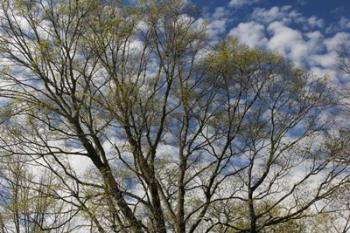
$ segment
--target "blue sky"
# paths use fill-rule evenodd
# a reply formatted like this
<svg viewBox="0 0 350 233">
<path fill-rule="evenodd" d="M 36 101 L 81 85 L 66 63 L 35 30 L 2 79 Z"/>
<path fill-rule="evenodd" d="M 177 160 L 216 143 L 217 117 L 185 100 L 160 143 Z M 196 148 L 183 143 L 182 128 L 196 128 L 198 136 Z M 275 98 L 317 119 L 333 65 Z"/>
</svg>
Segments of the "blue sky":
<svg viewBox="0 0 350 233">
<path fill-rule="evenodd" d="M 328 75 L 333 83 L 337 84 L 342 83 L 348 78 L 338 70 L 338 51 L 344 47 L 350 49 L 350 14 L 350 0 L 225 0 L 214 1 L 204 0 L 186 0 L 196 4 L 202 13 L 201 19 L 207 23 L 207 34 L 212 41 L 217 42 L 228 36 L 233 36 L 238 38 L 240 42 L 244 43 L 251 47 L 260 47 L 280 54 L 284 56 L 294 63 L 298 67 L 309 70 L 316 76 Z"/>
<path fill-rule="evenodd" d="M 302 16 L 307 18 L 311 16 L 323 21 L 324 30 L 320 29 L 326 33 L 331 34 L 332 32 L 344 30 L 349 32 L 350 26 L 350 15 L 347 13 L 350 12 L 350 0 L 220 0 L 216 1 L 204 0 L 191 0 L 200 10 L 206 14 L 212 14 L 219 8 L 225 8 L 231 19 L 229 25 L 234 27 L 234 24 L 248 20 L 256 9 L 264 9 L 268 10 L 276 7 L 280 8 L 288 6 Z M 343 23 L 343 27 L 334 28 L 341 22 Z M 334 27 L 333 31 L 328 30 L 330 27 Z M 346 29 L 344 26 L 348 24 Z M 297 29 L 297 25 L 295 25 Z"/>
<path fill-rule="evenodd" d="M 232 8 L 232 14 L 234 15 L 241 12 L 246 13 L 252 10 L 257 7 L 268 8 L 275 6 L 279 6 L 279 7 L 287 5 L 293 6 L 293 8 L 301 12 L 305 16 L 316 16 L 321 18 L 330 23 L 334 23 L 335 20 L 340 20 L 340 16 L 346 16 L 350 9 L 350 1 L 346 0 L 262 0 L 258 1 L 250 0 L 244 1 L 240 0 L 238 1 L 230 1 L 232 2 L 237 2 L 237 5 L 241 5 L 240 10 L 235 12 Z M 206 0 L 192 0 L 192 2 L 199 6 L 203 9 L 204 8 L 209 11 L 213 10 L 217 7 L 227 7 L 231 2 L 227 0 L 220 0 L 216 1 Z"/>
<path fill-rule="evenodd" d="M 214 44 L 229 36 L 237 37 L 240 42 L 252 47 L 258 47 L 275 52 L 287 58 L 298 67 L 311 71 L 312 74 L 319 77 L 325 75 L 329 76 L 332 82 L 336 85 L 342 85 L 350 79 L 344 74 L 339 71 L 339 51 L 345 47 L 350 52 L 350 9 L 350 0 L 219 0 L 215 1 L 209 0 L 181 0 L 192 3 L 198 7 L 200 15 L 197 19 L 198 23 L 202 23 L 207 25 L 207 34 L 210 40 Z M 127 2 L 137 3 L 137 0 L 123 0 Z"/>
</svg>

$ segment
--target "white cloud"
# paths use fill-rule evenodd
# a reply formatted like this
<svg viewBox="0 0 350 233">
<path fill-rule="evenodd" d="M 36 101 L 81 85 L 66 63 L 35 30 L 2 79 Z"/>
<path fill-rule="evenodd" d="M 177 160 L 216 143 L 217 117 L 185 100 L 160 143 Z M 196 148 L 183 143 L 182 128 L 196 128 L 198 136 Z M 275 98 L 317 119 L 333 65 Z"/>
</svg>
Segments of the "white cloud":
<svg viewBox="0 0 350 233">
<path fill-rule="evenodd" d="M 341 32 L 331 35 L 324 33 L 325 22 L 316 16 L 306 17 L 299 12 L 295 10 L 290 6 L 284 6 L 278 7 L 276 6 L 268 9 L 262 8 L 256 8 L 251 15 L 250 20 L 240 23 L 230 31 L 229 36 L 233 36 L 237 37 L 239 41 L 253 47 L 258 47 L 270 50 L 278 53 L 286 57 L 299 67 L 309 69 L 319 75 L 329 74 L 332 77 L 335 84 L 341 75 L 337 69 L 338 57 L 338 51 L 340 47 L 346 45 L 350 50 L 350 33 Z M 348 24 L 345 18 L 340 23 L 344 27 Z"/>
<path fill-rule="evenodd" d="M 271 50 L 279 53 L 288 58 L 298 66 L 304 68 L 314 68 L 317 74 L 326 74 L 331 74 L 335 77 L 338 57 L 337 50 L 340 44 L 350 41 L 350 34 L 345 33 L 337 34 L 331 37 L 325 37 L 320 31 L 302 32 L 287 26 L 280 22 L 273 22 L 267 26 L 267 29 L 271 34 L 265 47 Z"/>
<path fill-rule="evenodd" d="M 289 6 L 285 6 L 279 7 L 275 6 L 269 9 L 261 8 L 256 8 L 252 14 L 252 18 L 253 18 L 258 21 L 266 23 L 270 23 L 274 21 L 290 22 L 292 19 L 300 16 L 300 14 L 292 9 L 292 7 L 288 5 Z"/>
<path fill-rule="evenodd" d="M 212 18 L 213 18 L 217 19 L 222 18 L 227 16 L 228 12 L 224 7 L 217 7 L 214 12 L 212 16 Z"/>
<path fill-rule="evenodd" d="M 337 33 L 332 37 L 325 40 L 325 45 L 326 45 L 328 50 L 339 50 L 341 46 L 346 46 L 350 48 L 349 41 L 350 43 L 350 34 L 348 33 L 342 32 L 338 32 L 340 33 Z"/>
<path fill-rule="evenodd" d="M 229 19 L 229 13 L 230 13 L 226 8 L 222 7 L 217 7 L 212 14 L 207 17 L 208 22 L 206 26 L 206 33 L 209 39 L 214 43 L 218 40 L 220 36 L 226 32 L 227 26 Z M 197 25 L 201 25 L 205 24 L 206 19 L 205 21 L 203 18 L 199 18 L 196 23 Z"/>
<path fill-rule="evenodd" d="M 312 27 L 318 27 L 320 28 L 324 26 L 324 22 L 323 20 L 318 18 L 314 16 L 311 17 L 307 19 L 308 24 Z"/>
<path fill-rule="evenodd" d="M 270 39 L 267 43 L 267 48 L 273 51 L 275 51 L 285 56 L 291 58 L 295 62 L 296 62 L 298 66 L 302 66 L 303 59 L 304 59 L 308 52 L 308 48 L 307 43 L 304 39 L 300 31 L 287 27 L 283 23 L 279 22 L 273 22 L 268 26 L 268 30 L 272 33 L 272 37 Z"/>
<path fill-rule="evenodd" d="M 244 23 L 240 23 L 237 27 L 232 29 L 229 33 L 229 36 L 233 36 L 238 38 L 238 40 L 246 44 L 251 47 L 262 47 L 267 43 L 267 39 L 265 36 L 265 28 L 263 25 L 256 22 L 248 22 Z"/>
<path fill-rule="evenodd" d="M 231 0 L 229 4 L 230 7 L 234 7 L 236 8 L 241 7 L 245 5 L 250 5 L 255 3 L 259 1 L 260 0 Z"/>
<path fill-rule="evenodd" d="M 334 33 L 343 31 L 348 30 L 350 29 L 350 19 L 346 17 L 342 16 L 338 22 L 327 27 L 326 31 L 329 33 Z"/>
<path fill-rule="evenodd" d="M 320 66 L 326 68 L 331 68 L 336 66 L 337 64 L 337 53 L 333 52 L 331 52 L 327 54 L 317 54 L 310 56 L 311 61 L 312 61 L 315 66 Z M 321 72 L 316 72 L 319 73 Z"/>
<path fill-rule="evenodd" d="M 347 18 L 343 16 L 343 18 L 342 16 L 338 23 L 341 29 L 349 29 L 350 27 L 350 19 Z"/>
<path fill-rule="evenodd" d="M 224 33 L 226 29 L 226 25 L 227 21 L 226 19 L 217 19 L 210 22 L 207 27 L 207 33 L 208 37 L 213 39 L 220 35 L 220 34 Z"/>
<path fill-rule="evenodd" d="M 284 22 L 282 23 L 288 24 L 293 23 L 301 25 L 304 30 L 307 30 L 317 28 L 322 28 L 324 25 L 324 21 L 316 16 L 312 16 L 308 18 L 303 16 L 301 13 L 293 9 L 291 5 L 288 5 L 284 6 L 280 6 L 282 7 L 275 6 L 269 9 L 261 8 L 257 8 L 253 11 L 252 16 L 253 19 L 257 21 L 266 23 L 268 24 L 275 21 Z"/>
</svg>

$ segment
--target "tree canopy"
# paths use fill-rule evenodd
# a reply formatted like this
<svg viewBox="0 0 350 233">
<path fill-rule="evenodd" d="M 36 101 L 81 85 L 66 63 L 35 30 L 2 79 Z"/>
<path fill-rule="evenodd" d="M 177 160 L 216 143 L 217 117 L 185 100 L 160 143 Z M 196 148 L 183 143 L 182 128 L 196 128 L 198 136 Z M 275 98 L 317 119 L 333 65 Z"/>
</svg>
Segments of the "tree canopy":
<svg viewBox="0 0 350 233">
<path fill-rule="evenodd" d="M 198 21 L 196 7 L 180 0 L 164 1 L 141 1 L 137 4 L 125 5 L 120 1 L 70 0 L 2 0 L 0 14 L 0 101 L 1 105 L 0 146 L 1 169 L 0 174 L 0 232 L 134 232 L 181 233 L 190 232 L 332 232 L 336 196 L 349 185 L 349 171 L 347 165 L 337 159 L 346 153 L 346 143 L 339 143 L 339 138 L 329 137 L 333 122 L 325 116 L 328 110 L 336 108 L 339 99 L 325 77 L 320 77 L 296 67 L 280 55 L 262 49 L 249 47 L 230 37 L 214 44 L 209 41 L 205 32 L 205 24 Z"/>
</svg>

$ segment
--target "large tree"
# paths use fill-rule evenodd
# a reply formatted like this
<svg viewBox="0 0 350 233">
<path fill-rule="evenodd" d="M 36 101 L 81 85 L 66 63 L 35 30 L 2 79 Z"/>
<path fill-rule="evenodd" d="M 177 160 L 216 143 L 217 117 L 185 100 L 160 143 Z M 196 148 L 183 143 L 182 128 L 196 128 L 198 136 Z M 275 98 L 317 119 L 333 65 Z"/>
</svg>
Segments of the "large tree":
<svg viewBox="0 0 350 233">
<path fill-rule="evenodd" d="M 45 171 L 61 184 L 59 190 L 49 189 L 46 193 L 65 205 L 56 215 L 68 210 L 73 213 L 67 224 L 75 221 L 77 231 L 84 227 L 92 232 L 252 232 L 264 232 L 291 226 L 299 220 L 316 214 L 319 206 L 325 205 L 325 200 L 347 181 L 346 167 L 331 158 L 343 150 L 323 140 L 330 123 L 318 116 L 335 102 L 326 80 L 296 68 L 283 58 L 268 51 L 247 47 L 228 37 L 215 45 L 206 38 L 205 25 L 200 23 L 195 8 L 179 0 L 167 1 L 143 1 L 138 4 L 126 6 L 119 1 L 71 0 L 2 0 L 0 18 L 1 90 L 2 121 L 0 142 L 3 155 L 22 159 L 38 169 L 37 177 Z M 72 160 L 90 161 L 88 169 L 71 166 Z M 49 187 L 48 181 L 44 179 L 40 184 Z M 41 229 L 51 228 L 42 223 Z"/>
</svg>

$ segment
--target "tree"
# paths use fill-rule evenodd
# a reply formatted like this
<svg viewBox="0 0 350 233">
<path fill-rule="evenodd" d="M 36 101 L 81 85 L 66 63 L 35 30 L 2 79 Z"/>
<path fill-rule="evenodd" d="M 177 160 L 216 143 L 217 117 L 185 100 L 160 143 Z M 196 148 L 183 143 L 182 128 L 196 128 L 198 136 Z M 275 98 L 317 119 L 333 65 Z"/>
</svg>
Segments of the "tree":
<svg viewBox="0 0 350 233">
<path fill-rule="evenodd" d="M 61 183 L 60 190 L 53 195 L 78 213 L 73 218 L 92 232 L 209 232 L 213 230 L 241 232 L 263 232 L 269 228 L 289 224 L 306 217 L 309 212 L 317 213 L 316 207 L 347 182 L 346 167 L 329 158 L 336 152 L 324 142 L 322 136 L 329 125 L 317 116 L 333 102 L 332 93 L 324 79 L 295 68 L 280 56 L 264 50 L 248 48 L 229 37 L 211 48 L 205 35 L 205 26 L 198 22 L 195 9 L 181 1 L 143 1 L 135 6 L 124 6 L 118 1 L 70 0 L 2 1 L 0 48 L 2 62 L 0 95 L 3 103 L 1 146 L 3 153 L 19 158 L 29 158 Z M 90 170 L 82 172 L 69 165 L 74 158 L 87 159 L 91 164 Z M 230 206 L 242 206 L 241 211 L 226 210 Z"/>
<path fill-rule="evenodd" d="M 28 161 L 23 161 L 15 156 L 12 157 L 4 156 L 1 162 L 1 193 L 0 197 L 2 210 L 0 216 L 0 233 L 10 232 L 14 232 L 18 233 L 23 232 L 31 232 L 35 233 L 42 232 L 71 232 L 75 225 L 72 219 L 75 213 L 73 208 L 67 209 L 65 204 L 54 198 L 54 190 L 59 189 L 60 184 L 55 180 L 52 174 L 35 175 L 29 172 Z"/>
<path fill-rule="evenodd" d="M 348 102 L 349 96 L 349 88 L 347 80 L 350 73 L 350 64 L 349 47 L 344 43 L 338 47 L 337 55 L 337 59 L 338 64 L 339 78 L 344 81 L 344 85 L 338 89 L 337 93 L 340 97 L 339 104 L 337 110 L 339 120 L 340 119 L 339 130 L 336 136 L 334 136 L 332 145 L 334 149 L 341 153 L 336 153 L 333 159 L 339 163 L 343 164 L 345 166 L 349 166 L 349 147 L 348 143 L 349 139 L 349 129 L 347 119 L 349 116 L 349 106 Z M 326 211 L 330 212 L 332 216 L 332 222 L 330 225 L 333 231 L 338 233 L 342 232 L 343 233 L 350 231 L 350 204 L 348 196 L 350 189 L 348 184 L 347 184 L 336 191 L 329 200 L 329 208 L 326 209 Z"/>
</svg>

